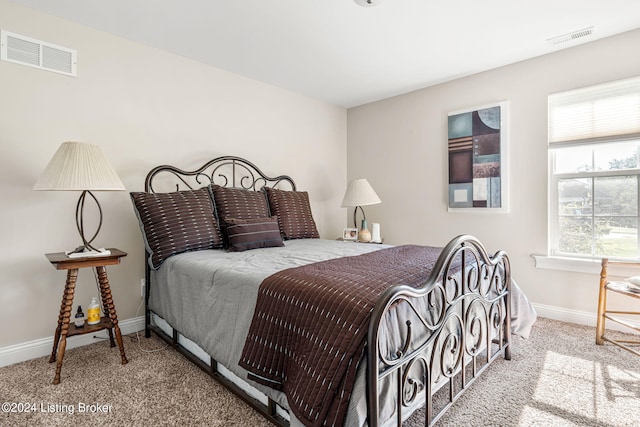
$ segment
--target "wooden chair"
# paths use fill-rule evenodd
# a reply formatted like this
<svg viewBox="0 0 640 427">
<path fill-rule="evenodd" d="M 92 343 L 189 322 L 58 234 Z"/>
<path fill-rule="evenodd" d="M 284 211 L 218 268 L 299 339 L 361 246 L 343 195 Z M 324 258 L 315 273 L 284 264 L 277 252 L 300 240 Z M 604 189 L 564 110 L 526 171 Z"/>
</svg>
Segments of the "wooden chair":
<svg viewBox="0 0 640 427">
<path fill-rule="evenodd" d="M 601 264 L 600 284 L 598 306 L 596 334 L 596 345 L 602 345 L 607 341 L 633 353 L 640 356 L 640 350 L 632 348 L 629 345 L 640 345 L 640 339 L 636 340 L 620 340 L 611 338 L 605 335 L 605 320 L 607 319 L 622 325 L 635 331 L 640 333 L 640 327 L 639 327 L 618 316 L 623 315 L 640 316 L 640 311 L 616 311 L 607 309 L 607 292 L 614 292 L 629 297 L 640 299 L 640 287 L 637 286 L 627 281 L 609 281 L 607 278 L 607 267 L 610 265 L 632 267 L 640 267 L 640 263 L 634 262 L 610 261 L 606 258 L 603 258 Z"/>
</svg>

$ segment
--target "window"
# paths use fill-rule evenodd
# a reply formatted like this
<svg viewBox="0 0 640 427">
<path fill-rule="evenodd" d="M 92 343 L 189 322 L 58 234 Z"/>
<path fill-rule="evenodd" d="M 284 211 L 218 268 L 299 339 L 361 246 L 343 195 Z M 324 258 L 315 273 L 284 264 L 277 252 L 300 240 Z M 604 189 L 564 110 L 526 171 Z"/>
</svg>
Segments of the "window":
<svg viewBox="0 0 640 427">
<path fill-rule="evenodd" d="M 549 95 L 549 194 L 549 255 L 585 258 L 599 258 L 603 256 L 626 259 L 640 256 L 639 242 L 640 140 L 640 77 Z"/>
</svg>

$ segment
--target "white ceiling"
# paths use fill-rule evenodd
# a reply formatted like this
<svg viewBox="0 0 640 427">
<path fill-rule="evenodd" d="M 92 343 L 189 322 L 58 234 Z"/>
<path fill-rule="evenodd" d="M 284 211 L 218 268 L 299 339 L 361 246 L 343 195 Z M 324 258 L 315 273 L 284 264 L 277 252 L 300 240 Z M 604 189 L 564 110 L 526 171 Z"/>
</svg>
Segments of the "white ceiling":
<svg viewBox="0 0 640 427">
<path fill-rule="evenodd" d="M 251 78 L 345 107 L 355 106 L 591 41 L 640 27 L 640 0 L 384 0 L 375 7 L 361 7 L 351 0 L 11 0 L 17 3 L 128 39 L 171 52 Z M 548 39 L 593 26 L 593 35 L 555 46 L 549 43 Z"/>
</svg>

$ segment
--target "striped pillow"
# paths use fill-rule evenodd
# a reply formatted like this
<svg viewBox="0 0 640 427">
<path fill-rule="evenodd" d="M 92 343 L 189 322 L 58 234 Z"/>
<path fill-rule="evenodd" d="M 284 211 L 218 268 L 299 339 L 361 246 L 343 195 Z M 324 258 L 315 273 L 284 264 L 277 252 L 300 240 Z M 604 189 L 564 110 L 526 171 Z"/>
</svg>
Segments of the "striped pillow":
<svg viewBox="0 0 640 427">
<path fill-rule="evenodd" d="M 266 189 L 270 209 L 273 215 L 278 217 L 280 231 L 285 240 L 294 239 L 319 238 L 319 234 L 313 217 L 307 192 L 286 191 L 265 187 Z"/>
<path fill-rule="evenodd" d="M 133 203 L 142 231 L 147 251 L 151 254 L 149 265 L 156 270 L 170 256 L 183 252 L 218 248 L 222 247 L 222 237 L 215 217 L 213 204 L 208 188 L 167 193 L 156 193 L 134 192 L 130 193 Z"/>
<path fill-rule="evenodd" d="M 269 207 L 264 193 L 260 191 L 254 191 L 236 188 L 230 188 L 217 185 L 210 185 L 211 190 L 215 204 L 219 220 L 223 223 L 225 218 L 246 219 L 265 218 L 270 216 Z"/>
<path fill-rule="evenodd" d="M 228 250 L 232 252 L 239 252 L 252 249 L 284 246 L 283 240 L 279 230 L 277 217 L 250 219 L 246 220 L 233 218 L 227 218 L 225 222 L 228 241 Z"/>
</svg>

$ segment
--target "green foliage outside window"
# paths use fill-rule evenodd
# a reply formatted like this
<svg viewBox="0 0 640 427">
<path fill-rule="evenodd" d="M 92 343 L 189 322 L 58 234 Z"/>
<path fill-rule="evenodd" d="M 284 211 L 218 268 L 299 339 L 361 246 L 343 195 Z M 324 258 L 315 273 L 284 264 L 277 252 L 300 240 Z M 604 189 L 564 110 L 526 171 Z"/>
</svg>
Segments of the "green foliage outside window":
<svg viewBox="0 0 640 427">
<path fill-rule="evenodd" d="M 630 174 L 609 176 L 595 175 L 590 177 L 566 178 L 557 180 L 558 190 L 558 209 L 559 219 L 558 252 L 569 255 L 606 256 L 612 257 L 633 258 L 638 256 L 638 175 L 630 170 Z M 638 151 L 634 155 L 627 158 L 610 160 L 610 170 L 637 169 Z"/>
</svg>

